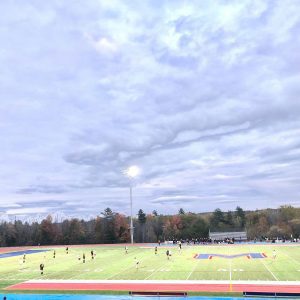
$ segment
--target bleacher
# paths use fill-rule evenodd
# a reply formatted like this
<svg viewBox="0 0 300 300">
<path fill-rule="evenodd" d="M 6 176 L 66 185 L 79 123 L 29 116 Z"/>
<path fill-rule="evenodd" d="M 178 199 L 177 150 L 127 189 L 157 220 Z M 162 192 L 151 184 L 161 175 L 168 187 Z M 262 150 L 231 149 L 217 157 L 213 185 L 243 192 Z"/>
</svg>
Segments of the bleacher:
<svg viewBox="0 0 300 300">
<path fill-rule="evenodd" d="M 247 232 L 245 231 L 240 231 L 230 232 L 226 231 L 228 232 L 209 232 L 209 236 L 212 241 L 217 240 L 224 240 L 228 238 L 229 239 L 233 239 L 233 238 L 238 241 L 240 240 L 243 241 L 247 240 Z"/>
</svg>

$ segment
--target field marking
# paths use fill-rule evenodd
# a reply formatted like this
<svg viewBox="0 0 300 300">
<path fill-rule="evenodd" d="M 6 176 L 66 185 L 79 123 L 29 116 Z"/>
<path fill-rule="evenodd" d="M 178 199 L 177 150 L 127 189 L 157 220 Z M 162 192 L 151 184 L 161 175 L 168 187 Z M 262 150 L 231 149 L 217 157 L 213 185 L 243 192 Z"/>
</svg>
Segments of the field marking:
<svg viewBox="0 0 300 300">
<path fill-rule="evenodd" d="M 263 260 L 265 259 L 259 259 L 259 260 L 269 272 L 273 277 L 276 281 L 280 281 L 278 279 L 274 274 L 268 267 Z M 249 247 L 249 252 L 252 252 L 250 246 Z"/>
<path fill-rule="evenodd" d="M 260 260 L 265 267 L 270 273 L 274 278 L 276 281 L 280 281 L 278 279 L 274 274 L 265 263 L 264 261 Z"/>
<path fill-rule="evenodd" d="M 189 279 L 191 276 L 193 272 L 194 272 L 200 261 L 199 259 L 198 261 L 195 265 L 194 267 L 189 274 L 186 279 L 186 280 L 190 280 Z"/>
<path fill-rule="evenodd" d="M 35 280 L 37 279 L 32 279 L 25 282 L 28 283 L 107 283 L 115 283 L 119 284 L 124 283 L 152 283 L 157 284 L 164 283 L 195 284 L 195 285 L 200 284 L 228 284 L 231 282 L 228 280 L 149 280 L 145 281 L 144 279 L 136 280 L 67 280 L 41 279 Z M 241 284 L 269 285 L 275 285 L 273 286 L 282 285 L 284 286 L 289 285 L 296 285 L 300 287 L 300 281 L 285 281 L 263 280 L 232 280 L 232 283 Z"/>
<path fill-rule="evenodd" d="M 131 266 L 125 269 L 110 276 L 106 278 L 105 279 L 105 280 L 109 280 L 109 279 L 114 277 L 128 270 L 135 268 L 134 266 Z M 132 254 L 127 255 L 129 254 L 127 254 L 126 258 L 127 257 Z"/>
<path fill-rule="evenodd" d="M 103 272 L 105 270 L 101 268 L 97 268 L 93 271 L 96 272 Z"/>
<path fill-rule="evenodd" d="M 168 262 L 164 264 L 158 268 L 153 271 L 150 275 L 143 279 L 145 280 L 149 279 L 153 274 L 159 271 L 165 266 L 170 262 Z"/>
<path fill-rule="evenodd" d="M 131 266 L 127 268 L 122 270 L 121 271 L 114 274 L 106 278 L 105 279 L 105 280 L 109 280 L 109 279 L 114 277 L 126 271 L 134 268 L 135 267 Z"/>
<path fill-rule="evenodd" d="M 113 277 L 120 274 L 120 273 L 125 272 L 125 271 L 130 269 L 134 267 L 131 267 L 133 266 L 129 267 L 125 269 L 124 270 L 114 274 L 104 279 L 107 280 L 108 280 Z M 128 258 L 137 254 L 135 252 L 139 251 L 137 250 L 139 249 L 133 249 L 130 253 L 126 254 L 126 256 L 124 257 Z M 72 276 L 67 279 L 71 279 L 72 281 L 72 279 L 77 277 L 79 275 L 77 274 L 76 274 Z M 100 259 L 104 259 L 102 256 Z M 79 277 L 81 275 L 80 273 Z M 79 264 L 81 264 L 80 262 Z"/>
<path fill-rule="evenodd" d="M 295 259 L 289 255 L 284 252 L 283 253 L 280 249 L 279 252 L 283 254 L 293 261 L 297 264 L 299 264 L 300 266 L 300 262 Z"/>
<path fill-rule="evenodd" d="M 22 255 L 17 256 L 12 258 L 14 262 L 13 267 L 8 273 L 12 273 L 11 275 L 5 276 L 5 274 L 0 274 L 4 276 L 6 280 L 13 280 L 14 277 L 16 272 L 20 274 L 22 274 L 24 269 L 30 269 L 30 271 L 35 273 L 31 273 L 31 279 L 38 279 L 40 275 L 39 264 L 41 261 L 46 264 L 45 259 L 45 253 L 41 252 L 43 253 L 38 253 L 30 254 L 26 260 L 28 261 L 26 263 L 21 265 L 25 268 L 21 271 L 17 263 L 15 265 L 16 260 L 20 261 L 20 258 L 22 261 Z M 43 257 L 40 256 L 43 255 Z M 28 277 L 27 280 L 29 279 Z"/>
<path fill-rule="evenodd" d="M 232 259 L 230 259 L 229 264 L 229 276 L 230 274 L 229 279 L 231 283 L 232 280 Z"/>
</svg>

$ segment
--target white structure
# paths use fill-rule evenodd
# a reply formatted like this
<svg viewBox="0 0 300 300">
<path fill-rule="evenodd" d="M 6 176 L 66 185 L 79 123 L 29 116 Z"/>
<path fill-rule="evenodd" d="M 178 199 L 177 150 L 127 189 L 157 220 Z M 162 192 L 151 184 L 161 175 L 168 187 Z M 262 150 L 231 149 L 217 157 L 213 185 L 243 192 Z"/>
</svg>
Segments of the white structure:
<svg viewBox="0 0 300 300">
<path fill-rule="evenodd" d="M 227 238 L 231 239 L 233 238 L 236 240 L 243 240 L 243 241 L 247 240 L 247 232 L 243 231 L 238 231 L 240 232 L 210 232 L 209 235 L 210 239 L 213 240 L 223 240 Z"/>
</svg>

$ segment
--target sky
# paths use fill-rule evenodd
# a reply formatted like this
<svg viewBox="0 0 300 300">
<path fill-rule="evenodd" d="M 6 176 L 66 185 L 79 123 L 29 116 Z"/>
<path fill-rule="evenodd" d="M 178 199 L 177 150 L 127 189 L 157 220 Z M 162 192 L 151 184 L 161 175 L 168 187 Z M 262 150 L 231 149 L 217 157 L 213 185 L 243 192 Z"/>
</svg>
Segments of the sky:
<svg viewBox="0 0 300 300">
<path fill-rule="evenodd" d="M 61 218 L 68 216 L 88 218 L 99 214 L 107 207 L 124 214 L 129 214 L 129 180 L 123 173 L 131 165 L 139 166 L 141 173 L 132 183 L 134 214 L 141 208 L 146 212 L 175 213 L 182 207 L 185 211 L 206 212 L 216 209 L 233 210 L 238 206 L 247 209 L 274 208 L 284 205 L 300 206 L 300 2 L 296 0 L 245 1 L 123 0 L 85 0 L 73 1 L 5 0 L 0 2 L 0 214 L 2 218 L 34 218 L 50 214 Z"/>
</svg>

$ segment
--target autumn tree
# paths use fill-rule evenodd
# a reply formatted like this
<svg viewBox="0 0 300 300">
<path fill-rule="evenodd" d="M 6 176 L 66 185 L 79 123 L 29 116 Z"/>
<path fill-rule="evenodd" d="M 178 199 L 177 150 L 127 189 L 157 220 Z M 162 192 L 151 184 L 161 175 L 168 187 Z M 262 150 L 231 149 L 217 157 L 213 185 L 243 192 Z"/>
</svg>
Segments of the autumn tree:
<svg viewBox="0 0 300 300">
<path fill-rule="evenodd" d="M 56 239 L 55 233 L 56 233 L 54 226 L 52 222 L 52 217 L 49 215 L 47 218 L 42 221 L 40 227 L 39 225 L 40 231 L 40 243 L 43 245 L 49 245 L 53 243 Z"/>
<path fill-rule="evenodd" d="M 129 242 L 130 238 L 128 221 L 124 215 L 116 213 L 114 217 L 114 231 L 117 242 L 123 242 L 121 243 Z"/>
</svg>

